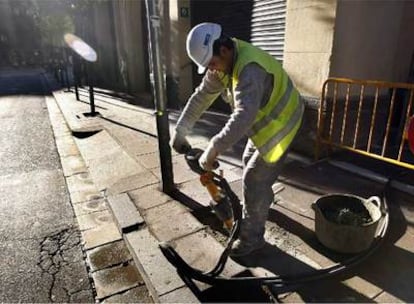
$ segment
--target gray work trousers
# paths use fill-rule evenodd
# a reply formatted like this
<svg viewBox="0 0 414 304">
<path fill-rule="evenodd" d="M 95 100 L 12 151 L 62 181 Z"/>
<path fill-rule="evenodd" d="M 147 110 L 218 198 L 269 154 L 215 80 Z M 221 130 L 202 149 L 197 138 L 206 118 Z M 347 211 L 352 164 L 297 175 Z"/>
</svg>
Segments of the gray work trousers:
<svg viewBox="0 0 414 304">
<path fill-rule="evenodd" d="M 239 238 L 242 243 L 251 244 L 262 241 L 264 237 L 265 227 L 265 223 L 267 219 L 270 206 L 274 198 L 272 187 L 281 171 L 285 159 L 287 155 L 287 150 L 284 154 L 276 163 L 268 164 L 260 156 L 258 151 L 251 140 L 249 139 L 244 150 L 242 161 L 243 163 L 243 176 L 242 180 L 243 192 L 243 217 L 241 223 Z"/>
</svg>

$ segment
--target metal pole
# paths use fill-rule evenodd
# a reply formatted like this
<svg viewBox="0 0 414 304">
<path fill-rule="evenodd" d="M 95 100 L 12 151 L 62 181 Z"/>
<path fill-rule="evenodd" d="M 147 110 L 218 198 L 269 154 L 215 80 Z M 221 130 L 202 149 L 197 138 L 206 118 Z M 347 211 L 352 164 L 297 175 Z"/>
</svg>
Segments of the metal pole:
<svg viewBox="0 0 414 304">
<path fill-rule="evenodd" d="M 91 110 L 91 116 L 96 116 L 94 100 L 94 93 L 93 86 L 90 82 L 89 87 L 89 98 Z"/>
<path fill-rule="evenodd" d="M 70 92 L 71 90 L 70 82 L 69 78 L 68 67 L 68 62 L 65 67 L 65 75 L 67 90 L 67 92 Z"/>
<path fill-rule="evenodd" d="M 87 84 L 89 87 L 89 99 L 91 112 L 89 113 L 91 117 L 92 116 L 96 116 L 94 99 L 94 91 L 93 86 L 94 82 L 93 71 L 91 71 L 91 68 L 90 63 L 86 63 L 85 70 L 85 72 Z"/>
<path fill-rule="evenodd" d="M 76 99 L 77 101 L 81 100 L 79 98 L 79 93 L 78 86 L 77 77 L 75 77 L 74 87 L 75 89 L 75 93 Z"/>
<path fill-rule="evenodd" d="M 164 193 L 172 193 L 175 189 L 172 166 L 171 151 L 169 144 L 170 140 L 168 114 L 166 107 L 166 91 L 165 68 L 160 51 L 161 49 L 160 43 L 163 41 L 161 36 L 162 6 L 163 0 L 146 0 L 147 19 L 149 40 L 148 49 L 149 49 L 150 71 L 150 79 L 152 86 L 156 109 L 156 117 L 158 140 L 159 147 L 162 178 L 162 188 Z"/>
<path fill-rule="evenodd" d="M 68 53 L 66 48 L 63 48 L 64 66 L 64 74 L 66 82 L 67 92 L 70 92 L 71 88 L 70 84 L 69 73 L 68 71 L 70 62 Z"/>
<path fill-rule="evenodd" d="M 80 63 L 79 59 L 77 55 L 76 55 L 72 57 L 73 59 L 73 70 L 74 84 L 76 100 L 79 101 L 79 95 L 80 77 L 79 75 L 80 71 Z"/>
</svg>

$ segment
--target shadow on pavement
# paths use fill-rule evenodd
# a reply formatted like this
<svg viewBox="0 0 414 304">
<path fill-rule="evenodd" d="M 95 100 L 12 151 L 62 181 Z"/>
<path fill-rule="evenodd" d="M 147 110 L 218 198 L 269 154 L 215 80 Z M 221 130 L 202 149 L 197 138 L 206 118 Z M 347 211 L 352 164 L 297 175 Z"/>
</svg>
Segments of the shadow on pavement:
<svg viewBox="0 0 414 304">
<path fill-rule="evenodd" d="M 414 259 L 412 235 L 407 232 L 407 227 L 414 228 L 402 209 L 412 209 L 414 199 L 410 196 L 394 191 L 387 191 L 387 202 L 389 207 L 390 221 L 387 234 L 378 250 L 361 263 L 331 277 L 297 286 L 293 289 L 304 302 L 363 302 L 368 303 L 377 302 L 376 298 L 385 292 L 405 302 L 412 302 L 414 298 L 414 292 L 411 285 L 414 274 Z M 302 168 L 293 162 L 286 165 L 282 179 L 284 183 L 289 183 L 303 189 L 311 189 L 319 195 L 326 193 L 348 193 L 368 198 L 373 195 L 383 196 L 384 184 L 377 183 L 337 168 L 325 162 L 321 162 Z M 299 259 L 268 243 L 263 250 L 236 261 L 247 267 L 262 267 L 275 274 L 300 278 L 314 272 L 316 269 Z M 335 263 L 342 263 L 352 256 L 333 252 L 319 243 L 314 232 L 299 221 L 293 219 L 278 210 L 271 209 L 268 220 L 297 237 L 307 246 Z M 230 291 L 222 293 L 221 287 L 213 286 L 202 293 L 202 302 L 248 302 L 269 299 L 261 289 L 253 286 L 241 286 L 237 288 L 238 292 Z M 188 207 L 194 210 L 193 214 L 213 231 L 213 235 L 224 244 L 226 238 L 220 228 L 220 224 L 211 217 L 208 208 L 193 208 L 202 205 L 183 194 L 187 198 L 183 202 Z M 341 282 L 356 277 L 368 286 L 355 289 L 353 284 L 347 285 Z M 312 202 L 301 202 L 309 207 Z"/>
</svg>

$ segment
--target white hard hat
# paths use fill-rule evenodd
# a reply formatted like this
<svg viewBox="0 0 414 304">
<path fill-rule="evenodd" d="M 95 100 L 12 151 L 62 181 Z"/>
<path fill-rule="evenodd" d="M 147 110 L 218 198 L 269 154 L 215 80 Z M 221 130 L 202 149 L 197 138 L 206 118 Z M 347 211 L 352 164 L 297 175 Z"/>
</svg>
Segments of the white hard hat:
<svg viewBox="0 0 414 304">
<path fill-rule="evenodd" d="M 201 23 L 196 26 L 191 30 L 187 36 L 186 46 L 187 52 L 190 58 L 197 64 L 198 68 L 198 73 L 201 74 L 204 72 L 211 59 L 213 55 L 213 45 L 214 41 L 220 37 L 222 30 L 220 25 L 215 23 Z"/>
</svg>

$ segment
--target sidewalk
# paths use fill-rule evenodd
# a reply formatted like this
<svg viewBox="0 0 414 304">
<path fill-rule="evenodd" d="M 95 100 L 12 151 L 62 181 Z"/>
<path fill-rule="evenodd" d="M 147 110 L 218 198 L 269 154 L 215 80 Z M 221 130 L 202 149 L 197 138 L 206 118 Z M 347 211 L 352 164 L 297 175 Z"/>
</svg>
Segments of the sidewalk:
<svg viewBox="0 0 414 304">
<path fill-rule="evenodd" d="M 174 179 L 185 200 L 177 201 L 161 192 L 159 188 L 161 179 L 155 121 L 152 110 L 128 104 L 119 99 L 101 94 L 95 96 L 96 109 L 101 117 L 87 118 L 81 114 L 90 112 L 87 91 L 81 91 L 81 101 L 76 101 L 74 93 L 56 91 L 48 103 L 57 144 L 72 200 L 83 235 L 89 262 L 97 248 L 126 243 L 132 258 L 125 252 L 121 262 L 108 261 L 104 266 L 97 266 L 92 276 L 97 285 L 98 300 L 127 302 L 122 296 L 138 297 L 137 287 L 143 288 L 143 281 L 154 302 L 264 302 L 270 299 L 262 290 L 224 291 L 202 284 L 197 285 L 204 291 L 197 298 L 179 277 L 158 248 L 159 241 L 171 241 L 182 257 L 191 265 L 207 271 L 214 265 L 222 251 L 225 237 L 218 221 L 208 210 L 209 195 L 200 184 L 197 175 L 190 171 L 181 155 L 173 153 Z M 335 192 L 356 194 L 365 197 L 382 194 L 384 183 L 339 168 L 337 163 L 330 161 L 313 162 L 292 152 L 289 156 L 279 182 L 284 189 L 275 196 L 277 203 L 272 206 L 266 228 L 266 239 L 268 243 L 263 251 L 240 261 L 229 260 L 223 275 L 234 276 L 246 271 L 258 274 L 292 275 L 296 276 L 343 261 L 347 256 L 335 254 L 322 247 L 314 235 L 314 214 L 310 204 L 322 194 Z M 383 245 L 366 261 L 338 276 L 300 286 L 296 291 L 272 296 L 283 302 L 414 302 L 414 291 L 411 286 L 414 275 L 414 201 L 411 194 L 393 188 L 388 199 L 391 220 L 389 232 Z M 207 114 L 197 125 L 190 141 L 193 146 L 203 148 L 226 120 L 224 115 Z M 241 196 L 241 177 L 240 156 L 243 146 L 239 145 L 220 159 L 224 174 L 237 194 Z M 112 270 L 112 280 L 102 280 L 102 271 L 108 270 L 107 265 L 117 265 L 116 273 Z M 179 113 L 172 112 L 170 117 L 172 128 Z M 130 274 L 120 274 L 122 265 L 128 265 Z M 63 114 L 65 121 L 57 123 L 56 118 Z M 122 287 L 122 277 L 127 284 Z M 139 274 L 133 271 L 137 266 Z"/>
</svg>

